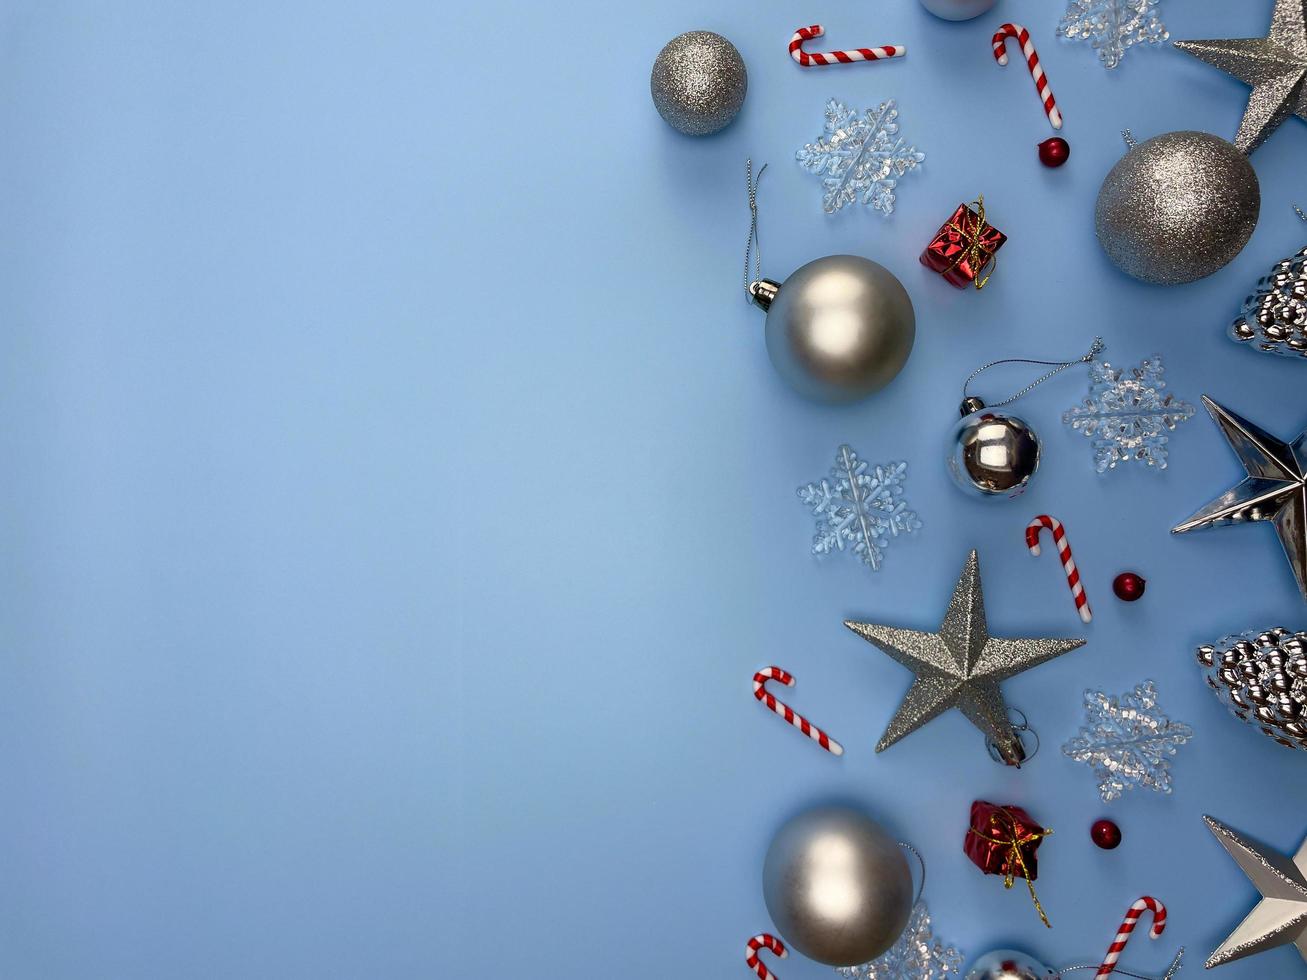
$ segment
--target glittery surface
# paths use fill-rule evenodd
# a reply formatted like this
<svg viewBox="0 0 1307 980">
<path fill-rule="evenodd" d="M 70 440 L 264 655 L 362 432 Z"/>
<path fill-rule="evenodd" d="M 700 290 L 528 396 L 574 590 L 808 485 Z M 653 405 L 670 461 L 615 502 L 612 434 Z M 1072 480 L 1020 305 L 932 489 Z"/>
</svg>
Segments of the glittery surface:
<svg viewBox="0 0 1307 980">
<path fill-rule="evenodd" d="M 744 102 L 748 81 L 745 64 L 737 49 L 724 37 L 708 31 L 692 31 L 677 36 L 662 49 L 654 64 L 651 76 L 651 92 L 655 106 L 663 119 L 680 132 L 690 135 L 707 135 L 721 130 L 735 118 Z"/>
<path fill-rule="evenodd" d="M 1126 273 L 1147 283 L 1180 284 L 1202 278 L 1222 268 L 1240 252 L 1252 234 L 1260 212 L 1260 190 L 1257 176 L 1245 156 L 1224 140 L 1207 133 L 1184 131 L 1162 134 L 1136 146 L 1109 172 L 1100 189 L 1095 211 L 1096 232 L 1101 245 L 1111 260 Z"/>
<path fill-rule="evenodd" d="M 1294 632 L 1278 627 L 1263 631 L 1252 630 L 1223 638 L 1216 643 L 1198 647 L 1196 654 L 1207 683 L 1238 718 L 1256 727 L 1282 745 L 1307 751 L 1307 632 Z"/>
<path fill-rule="evenodd" d="M 1307 121 L 1307 4 L 1302 0 L 1276 0 L 1269 34 L 1264 38 L 1176 41 L 1173 45 L 1252 86 L 1252 90 L 1234 144 L 1245 153 L 1251 153 L 1293 113 Z"/>
<path fill-rule="evenodd" d="M 1254 842 L 1209 816 L 1204 816 L 1205 823 L 1263 897 L 1261 901 L 1208 959 L 1205 965 L 1209 968 L 1274 948 L 1294 943 L 1307 962 L 1307 841 L 1303 842 L 1295 856 L 1291 859 Z"/>
<path fill-rule="evenodd" d="M 1295 256 L 1281 260 L 1258 283 L 1255 291 L 1246 298 L 1240 315 L 1228 328 L 1230 338 L 1260 352 L 1289 357 L 1307 357 L 1307 248 L 1303 248 Z"/>
<path fill-rule="evenodd" d="M 1033 638 L 1009 639 L 991 637 L 988 633 L 977 554 L 973 549 L 965 564 L 943 622 L 937 634 L 848 620 L 845 625 L 916 674 L 914 682 L 876 747 L 879 753 L 952 707 L 958 709 L 1008 758 L 1019 758 L 1019 742 L 998 683 L 1084 645 L 1083 639 Z"/>
</svg>

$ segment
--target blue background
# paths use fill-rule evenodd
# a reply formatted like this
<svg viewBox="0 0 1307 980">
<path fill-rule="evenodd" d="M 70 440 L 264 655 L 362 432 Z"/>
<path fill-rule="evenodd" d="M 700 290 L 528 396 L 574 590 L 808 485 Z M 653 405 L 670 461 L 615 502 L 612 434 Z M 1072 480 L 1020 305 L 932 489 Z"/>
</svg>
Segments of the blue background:
<svg viewBox="0 0 1307 980">
<path fill-rule="evenodd" d="M 1060 4 L 1011 0 L 970 24 L 935 21 L 912 0 L 862 4 L 549 4 L 71 2 L 11 0 L 0 9 L 0 535 L 0 975 L 17 978 L 742 977 L 744 939 L 769 927 L 759 885 L 765 845 L 785 817 L 825 799 L 854 800 L 925 853 L 937 932 L 969 954 L 1014 944 L 1054 964 L 1098 961 L 1128 903 L 1148 892 L 1169 903 L 1172 924 L 1160 942 L 1133 941 L 1122 966 L 1159 973 L 1182 942 L 1192 976 L 1257 896 L 1201 823 L 1205 811 L 1289 853 L 1307 832 L 1305 760 L 1231 718 L 1201 682 L 1192 648 L 1231 631 L 1307 620 L 1273 532 L 1257 526 L 1172 538 L 1167 529 L 1243 475 L 1205 413 L 1176 432 L 1168 471 L 1094 474 L 1088 442 L 1058 421 L 1087 388 L 1083 368 L 1043 386 L 1020 405 L 1045 440 L 1045 462 L 1028 496 L 1013 504 L 972 503 L 948 484 L 940 457 L 967 372 L 996 356 L 1077 356 L 1100 333 L 1115 364 L 1162 352 L 1174 391 L 1193 404 L 1206 392 L 1285 438 L 1307 424 L 1303 366 L 1242 351 L 1223 335 L 1242 298 L 1271 263 L 1302 245 L 1304 123 L 1292 119 L 1256 153 L 1264 216 L 1246 252 L 1211 279 L 1183 288 L 1145 287 L 1111 268 L 1093 240 L 1092 202 L 1129 126 L 1139 138 L 1188 127 L 1234 136 L 1248 89 L 1172 49 L 1136 48 L 1110 73 L 1087 47 L 1054 39 Z M 935 628 L 968 548 L 980 548 L 991 628 L 1006 635 L 1080 632 L 1057 562 L 1025 553 L 1023 525 L 1044 510 L 1064 519 L 1096 611 L 1087 647 L 1004 685 L 1043 737 L 1044 751 L 1020 773 L 990 763 L 976 732 L 954 712 L 879 756 L 871 750 L 911 678 L 840 625 L 849 616 Z M 881 260 L 906 284 L 918 310 L 917 348 L 891 389 L 851 409 L 805 404 L 776 380 L 741 285 L 745 156 L 771 162 L 761 193 L 764 273 L 779 279 L 817 255 L 849 251 Z M 1060 756 L 1088 685 L 1118 693 L 1151 676 L 1167 713 L 1197 730 L 1174 764 L 1175 792 L 1100 804 L 1090 771 Z M 894 97 L 926 165 L 902 181 L 896 213 L 821 213 L 819 184 L 792 163 L 832 95 L 863 105 Z M 845 440 L 871 461 L 905 459 L 922 533 L 894 544 L 883 571 L 807 556 L 812 526 L 793 489 L 822 475 Z M 664 41 L 694 27 L 727 34 L 749 63 L 749 99 L 736 123 L 713 138 L 680 137 L 651 108 L 648 69 Z M 1024 891 L 980 874 L 960 854 L 969 803 L 977 797 L 1026 805 L 1057 833 L 1042 847 L 1039 892 L 1056 928 L 1042 929 Z M 985 292 L 952 290 L 916 260 L 952 208 L 980 192 L 1009 241 Z M 1009 18 L 1031 26 L 1066 120 L 1070 165 L 1046 171 L 1034 157 L 1048 130 L 1024 68 L 994 66 L 988 36 Z M 1164 2 L 1173 38 L 1259 36 L 1269 24 L 1270 3 Z M 845 743 L 842 760 L 821 753 L 753 702 L 750 674 L 771 662 L 797 674 L 788 700 Z M 784 54 L 790 32 L 822 22 L 831 47 L 905 43 L 905 60 L 803 71 Z M 1227 979 L 1307 974 L 1289 947 L 1221 970 Z M 1111 577 L 1126 568 L 1148 577 L 1147 597 L 1128 607 L 1110 596 Z M 1087 827 L 1106 813 L 1125 831 L 1117 852 L 1096 850 Z M 777 969 L 782 980 L 831 976 L 794 955 Z M 987 375 L 979 392 L 1001 396 L 1027 379 Z"/>
</svg>

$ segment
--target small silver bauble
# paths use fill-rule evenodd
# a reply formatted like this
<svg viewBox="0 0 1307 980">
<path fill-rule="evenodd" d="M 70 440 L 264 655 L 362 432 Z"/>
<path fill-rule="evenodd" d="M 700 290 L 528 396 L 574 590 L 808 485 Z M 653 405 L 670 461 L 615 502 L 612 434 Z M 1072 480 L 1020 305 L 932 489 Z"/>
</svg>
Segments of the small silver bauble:
<svg viewBox="0 0 1307 980">
<path fill-rule="evenodd" d="M 900 847 L 875 821 L 854 808 L 831 806 L 812 809 L 789 820 L 777 833 L 768 850 L 763 871 L 764 900 L 772 920 L 784 941 L 802 954 L 821 963 L 838 967 L 853 967 L 879 957 L 894 944 L 908 923 L 913 900 L 911 871 Z"/>
<path fill-rule="evenodd" d="M 969 20 L 988 12 L 995 4 L 997 0 L 920 0 L 923 7 L 932 14 L 943 19 L 953 21 L 960 21 Z"/>
<path fill-rule="evenodd" d="M 692 31 L 677 36 L 662 49 L 656 59 L 651 75 L 651 93 L 658 112 L 672 127 L 687 135 L 708 135 L 723 129 L 735 118 L 743 104 L 747 90 L 747 70 L 739 52 L 730 41 L 720 35 L 706 31 Z"/>
<path fill-rule="evenodd" d="M 982 956 L 976 960 L 966 975 L 965 980 L 1061 980 L 1061 973 L 1049 967 L 1023 952 L 1005 949 L 993 951 Z"/>
<path fill-rule="evenodd" d="M 1038 468 L 1041 455 L 1041 441 L 1032 428 L 1021 418 L 985 407 L 980 399 L 971 397 L 964 400 L 961 406 L 962 419 L 954 428 L 949 439 L 947 465 L 954 482 L 963 490 L 976 498 L 1016 497 L 1023 493 Z"/>
<path fill-rule="evenodd" d="M 1259 179 L 1245 156 L 1231 144 L 1209 133 L 1181 131 L 1161 135 L 1134 146 L 1111 170 L 1101 185 L 1095 210 L 1096 236 L 1107 255 L 1122 271 L 1142 281 L 1159 284 L 1181 284 L 1200 279 L 1222 268 L 1242 250 L 1255 228 L 1260 212 Z"/>
<path fill-rule="evenodd" d="M 907 361 L 915 341 L 915 314 L 911 299 L 900 281 L 888 269 L 864 257 L 836 255 L 815 259 L 794 272 L 783 284 L 765 278 L 753 282 L 749 291 L 753 302 L 767 313 L 765 330 L 767 349 L 775 369 L 795 390 L 812 399 L 835 403 L 851 402 L 876 392 L 893 380 Z"/>
</svg>

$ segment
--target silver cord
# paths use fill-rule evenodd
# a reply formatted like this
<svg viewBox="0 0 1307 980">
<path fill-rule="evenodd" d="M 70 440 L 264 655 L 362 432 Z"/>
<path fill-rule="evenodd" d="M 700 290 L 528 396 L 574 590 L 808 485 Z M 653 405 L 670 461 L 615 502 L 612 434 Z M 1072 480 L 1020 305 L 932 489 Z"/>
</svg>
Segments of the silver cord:
<svg viewBox="0 0 1307 980">
<path fill-rule="evenodd" d="M 1091 362 L 1105 347 L 1102 337 L 1096 337 L 1089 351 L 1078 359 L 1067 361 L 1055 361 L 1014 358 L 995 360 L 975 370 L 964 383 L 963 392 L 964 400 L 969 397 L 969 385 L 983 372 L 993 367 L 1008 363 L 1053 366 L 1053 369 L 1003 401 L 985 403 L 989 407 L 999 407 L 1007 405 L 1022 397 L 1038 386 L 1062 371 L 1077 364 Z"/>
<path fill-rule="evenodd" d="M 1161 980 L 1170 980 L 1180 971 L 1182 959 L 1186 948 L 1181 946 Z M 1139 980 L 1152 980 L 1152 978 L 1120 969 L 1115 967 L 1112 972 L 1123 976 L 1135 978 Z M 1059 972 L 1066 973 L 1082 970 L 1093 969 L 1098 969 L 1098 964 L 1092 965 L 1078 965 L 1064 968 Z"/>
<path fill-rule="evenodd" d="M 918 860 L 921 871 L 921 876 L 920 880 L 913 903 L 914 907 L 919 902 L 924 891 L 924 887 L 926 879 L 926 865 L 923 857 L 920 853 L 912 844 L 900 841 L 897 845 L 908 851 Z"/>
<path fill-rule="evenodd" d="M 1307 215 L 1303 211 L 1298 205 L 1294 204 L 1293 207 L 1298 216 L 1303 220 L 1307 222 Z"/>
<path fill-rule="evenodd" d="M 768 166 L 765 164 L 759 169 L 756 180 L 753 174 L 751 157 L 746 162 L 746 185 L 751 216 L 749 236 L 746 247 L 743 282 L 746 296 L 750 295 L 749 288 L 752 282 L 761 278 L 761 248 L 758 227 L 757 194 L 758 182 Z M 749 272 L 751 253 L 755 262 L 755 275 L 751 278 Z"/>
<path fill-rule="evenodd" d="M 1129 149 L 1133 149 L 1137 144 L 1130 130 L 1128 128 L 1123 130 L 1121 134 Z"/>
</svg>

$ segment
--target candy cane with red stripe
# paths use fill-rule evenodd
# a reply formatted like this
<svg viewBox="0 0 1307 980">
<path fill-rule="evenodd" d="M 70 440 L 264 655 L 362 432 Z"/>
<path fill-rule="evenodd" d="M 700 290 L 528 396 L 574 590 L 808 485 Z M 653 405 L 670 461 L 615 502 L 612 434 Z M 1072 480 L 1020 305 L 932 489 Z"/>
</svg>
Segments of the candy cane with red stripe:
<svg viewBox="0 0 1307 980">
<path fill-rule="evenodd" d="M 1039 534 L 1041 528 L 1048 528 L 1052 533 L 1077 610 L 1084 624 L 1092 620 L 1092 613 L 1061 522 L 1047 515 L 1038 515 L 1029 524 L 1026 530 L 1026 542 L 1031 554 L 1037 557 L 1040 553 Z"/>
<path fill-rule="evenodd" d="M 770 666 L 755 673 L 753 680 L 754 697 L 787 722 L 815 741 L 824 749 L 837 756 L 842 755 L 844 750 L 841 745 L 820 729 L 812 725 L 765 689 L 765 685 L 768 680 L 775 680 L 787 686 L 793 686 L 794 678 L 787 672 L 777 666 Z"/>
<path fill-rule="evenodd" d="M 903 46 L 886 45 L 874 48 L 862 48 L 821 53 L 809 53 L 802 50 L 802 43 L 807 40 L 823 36 L 824 30 L 821 24 L 798 28 L 793 35 L 789 44 L 789 51 L 793 59 L 803 67 L 821 66 L 839 63 L 850 63 L 862 61 L 872 61 L 903 57 L 907 52 Z"/>
<path fill-rule="evenodd" d="M 1004 66 L 1009 62 L 1005 47 L 1007 38 L 1015 38 L 1020 45 L 1031 75 L 1051 126 L 1056 130 L 1062 129 L 1062 119 L 1028 30 L 1023 26 L 1011 23 L 1005 23 L 994 34 L 992 40 L 994 56 L 1000 66 Z"/>
<path fill-rule="evenodd" d="M 758 953 L 761 948 L 768 948 L 780 958 L 786 958 L 788 954 L 784 945 L 780 940 L 769 934 L 757 934 L 746 943 L 746 963 L 756 974 L 759 980 L 777 980 L 776 976 L 759 960 Z"/>
<path fill-rule="evenodd" d="M 1148 895 L 1136 900 L 1127 912 L 1116 936 L 1095 976 L 1094 980 L 1099 980 L 1111 974 L 1135 927 L 1138 920 L 1146 909 L 1154 915 L 1149 937 L 1156 940 L 1165 929 L 1167 913 L 1164 904 Z"/>
</svg>

